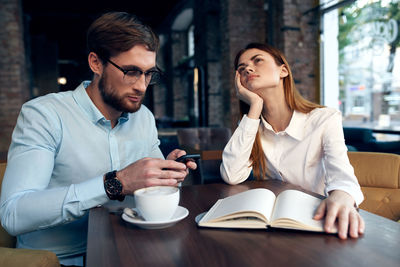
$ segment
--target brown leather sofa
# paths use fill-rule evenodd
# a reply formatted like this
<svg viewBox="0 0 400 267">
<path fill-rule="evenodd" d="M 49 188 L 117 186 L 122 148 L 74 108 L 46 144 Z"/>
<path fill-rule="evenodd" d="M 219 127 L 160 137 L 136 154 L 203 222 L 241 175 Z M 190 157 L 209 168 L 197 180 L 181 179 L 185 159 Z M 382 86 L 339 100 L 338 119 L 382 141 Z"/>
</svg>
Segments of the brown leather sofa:
<svg viewBox="0 0 400 267">
<path fill-rule="evenodd" d="M 15 248 L 16 241 L 15 237 L 11 236 L 0 226 L 0 266 L 15 267 L 56 267 L 60 266 L 59 261 L 57 257 L 53 252 L 42 250 L 23 249 L 19 249 Z M 1 185 L 5 170 L 6 167 L 6 163 L 0 163 L 0 193 L 1 191 Z"/>
<path fill-rule="evenodd" d="M 362 209 L 393 220 L 398 221 L 400 220 L 400 155 L 388 153 L 366 152 L 348 152 L 350 162 L 354 168 L 356 177 L 357 177 L 364 195 L 364 200 L 360 207 Z"/>
</svg>

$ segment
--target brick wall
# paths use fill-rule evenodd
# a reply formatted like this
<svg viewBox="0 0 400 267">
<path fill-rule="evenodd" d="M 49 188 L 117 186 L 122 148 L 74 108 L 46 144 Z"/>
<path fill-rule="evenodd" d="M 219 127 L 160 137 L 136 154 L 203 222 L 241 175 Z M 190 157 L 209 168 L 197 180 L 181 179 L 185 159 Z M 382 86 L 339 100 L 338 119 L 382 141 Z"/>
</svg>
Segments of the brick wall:
<svg viewBox="0 0 400 267">
<path fill-rule="evenodd" d="M 304 97 L 310 101 L 319 102 L 319 14 L 314 12 L 309 12 L 315 5 L 315 0 L 283 0 L 283 8 L 281 34 L 283 39 L 283 44 L 280 48 L 286 57 L 291 67 L 297 88 Z"/>
<path fill-rule="evenodd" d="M 152 87 L 153 93 L 153 102 L 154 104 L 153 113 L 156 118 L 162 118 L 166 116 L 167 116 L 167 111 L 165 103 L 166 103 L 167 99 L 167 88 L 166 84 L 162 83 L 155 85 Z M 157 66 L 161 68 L 165 73 L 166 70 L 167 62 L 166 62 L 168 59 L 162 56 L 158 56 L 157 59 Z M 166 53 L 161 52 L 167 48 L 161 46 L 159 54 L 164 54 Z M 164 36 L 160 38 L 165 38 Z"/>
<path fill-rule="evenodd" d="M 224 114 L 225 113 L 223 103 L 222 86 L 221 79 L 222 75 L 221 70 L 221 66 L 220 62 L 211 62 L 207 64 L 208 76 L 207 83 L 208 81 L 208 126 L 223 126 Z"/>
<path fill-rule="evenodd" d="M 216 0 L 205 0 L 203 1 L 195 1 L 195 12 L 194 16 L 195 24 L 195 58 L 196 66 L 200 68 L 201 73 L 204 84 L 202 85 L 200 89 L 205 91 L 203 103 L 200 103 L 200 113 L 205 110 L 206 116 L 202 122 L 202 125 L 215 126 L 222 126 L 224 110 L 222 103 L 222 88 L 221 79 L 222 75 L 221 68 L 222 63 L 221 58 L 221 37 L 223 36 L 220 25 L 221 5 L 220 1 Z"/>
<path fill-rule="evenodd" d="M 234 72 L 233 65 L 235 56 L 238 51 L 250 42 L 265 42 L 266 38 L 266 17 L 264 9 L 264 0 L 221 0 L 221 33 L 222 37 L 221 44 L 221 61 L 222 77 L 221 82 L 223 90 L 222 97 L 224 113 L 223 116 L 223 125 L 235 129 L 240 118 L 238 101 L 234 87 Z"/>
<path fill-rule="evenodd" d="M 26 70 L 25 50 L 23 40 L 23 34 L 21 5 L 19 0 L 0 0 L 0 53 L 0 159 L 5 161 L 8 148 L 10 143 L 12 131 L 15 125 L 18 114 L 22 105 L 28 98 L 28 82 Z"/>
<path fill-rule="evenodd" d="M 188 95 L 193 83 L 188 76 L 193 72 L 187 67 L 187 63 L 185 60 L 187 57 L 187 32 L 185 31 L 180 32 L 177 31 L 172 33 L 171 37 L 172 45 L 172 56 L 173 78 L 173 96 L 174 114 L 173 118 L 176 120 L 182 120 L 187 119 L 189 115 L 188 106 Z"/>
</svg>

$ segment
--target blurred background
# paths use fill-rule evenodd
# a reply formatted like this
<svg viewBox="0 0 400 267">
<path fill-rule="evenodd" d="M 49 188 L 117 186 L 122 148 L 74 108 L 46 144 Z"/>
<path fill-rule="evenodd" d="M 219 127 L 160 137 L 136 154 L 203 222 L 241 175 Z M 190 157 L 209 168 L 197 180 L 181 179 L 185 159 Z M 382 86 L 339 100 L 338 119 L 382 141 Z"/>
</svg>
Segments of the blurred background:
<svg viewBox="0 0 400 267">
<path fill-rule="evenodd" d="M 92 78 L 88 68 L 85 38 L 86 31 L 91 22 L 102 13 L 109 11 L 124 11 L 133 13 L 152 27 L 160 35 L 161 47 L 158 56 L 158 64 L 166 75 L 162 83 L 148 88 L 145 104 L 154 112 L 161 137 L 167 144 L 169 138 L 177 133 L 174 129 L 190 127 L 223 127 L 234 130 L 239 119 L 238 102 L 234 91 L 233 80 L 234 76 L 233 59 L 237 52 L 249 42 L 267 42 L 279 48 L 286 56 L 292 68 L 297 88 L 306 99 L 342 110 L 344 127 L 359 127 L 372 129 L 376 140 L 398 140 L 400 124 L 400 69 L 399 0 L 342 0 L 278 0 L 207 0 L 131 1 L 115 0 L 111 1 L 71 0 L 67 1 L 31 0 L 0 0 L 0 160 L 5 160 L 11 136 L 21 105 L 28 100 L 49 93 L 75 89 L 82 81 Z"/>
</svg>

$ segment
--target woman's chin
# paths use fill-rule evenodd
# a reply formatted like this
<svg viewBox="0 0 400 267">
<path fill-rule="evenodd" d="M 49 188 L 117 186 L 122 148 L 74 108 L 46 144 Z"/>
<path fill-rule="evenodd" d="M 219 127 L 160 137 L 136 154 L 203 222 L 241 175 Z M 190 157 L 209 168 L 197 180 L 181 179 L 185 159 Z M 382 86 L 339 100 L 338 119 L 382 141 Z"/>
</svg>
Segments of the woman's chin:
<svg viewBox="0 0 400 267">
<path fill-rule="evenodd" d="M 251 81 L 247 83 L 246 86 L 247 89 L 253 92 L 255 92 L 266 86 L 264 86 L 260 83 L 256 81 Z"/>
<path fill-rule="evenodd" d="M 248 87 L 247 87 L 249 91 L 253 92 L 254 93 L 259 93 L 262 89 L 264 87 L 259 86 L 251 85 Z"/>
</svg>

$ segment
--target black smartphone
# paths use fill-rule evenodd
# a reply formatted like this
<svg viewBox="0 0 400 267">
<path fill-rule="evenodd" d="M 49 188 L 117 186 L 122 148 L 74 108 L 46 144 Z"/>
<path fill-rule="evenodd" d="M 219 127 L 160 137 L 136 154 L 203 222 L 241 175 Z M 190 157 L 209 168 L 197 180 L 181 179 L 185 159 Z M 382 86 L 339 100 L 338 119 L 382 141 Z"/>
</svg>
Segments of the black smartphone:
<svg viewBox="0 0 400 267">
<path fill-rule="evenodd" d="M 176 159 L 176 161 L 180 162 L 185 163 L 189 161 L 194 161 L 198 159 L 200 159 L 200 154 L 186 154 L 188 155 L 184 155 Z"/>
</svg>

